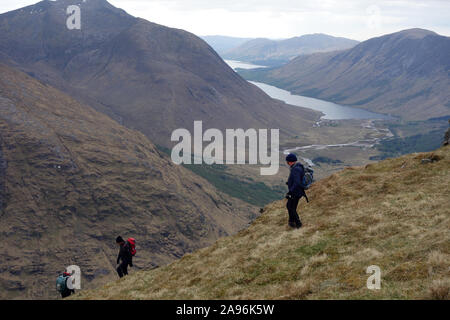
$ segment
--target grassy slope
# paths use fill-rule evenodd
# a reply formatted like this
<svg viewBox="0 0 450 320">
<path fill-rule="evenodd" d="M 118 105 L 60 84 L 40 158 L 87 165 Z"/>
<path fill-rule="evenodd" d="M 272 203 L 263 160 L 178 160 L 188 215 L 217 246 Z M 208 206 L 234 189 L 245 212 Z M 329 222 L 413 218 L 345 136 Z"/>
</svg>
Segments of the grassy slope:
<svg viewBox="0 0 450 320">
<path fill-rule="evenodd" d="M 41 83 L 23 73 L 0 64 L 0 299 L 25 298 L 54 298 L 56 294 L 54 283 L 57 275 L 68 265 L 77 264 L 82 270 L 84 288 L 93 288 L 116 278 L 115 261 L 118 252 L 114 240 L 118 234 L 135 237 L 139 243 L 141 255 L 135 261 L 136 268 L 146 269 L 155 264 L 164 265 L 186 253 L 211 244 L 224 235 L 234 234 L 246 226 L 258 209 L 218 192 L 214 187 L 188 170 L 173 164 L 169 158 L 163 156 L 143 134 L 123 127 L 105 115 L 97 112 L 55 89 Z"/>
<path fill-rule="evenodd" d="M 301 214 L 305 227 L 299 230 L 290 230 L 286 227 L 287 217 L 284 201 L 278 201 L 266 207 L 265 213 L 254 222 L 251 227 L 234 236 L 221 239 L 212 246 L 187 255 L 180 260 L 160 269 L 137 273 L 93 291 L 85 291 L 75 297 L 81 299 L 288 299 L 413 298 L 448 298 L 449 282 L 450 241 L 449 188 L 450 148 L 446 147 L 428 154 L 413 154 L 361 167 L 346 169 L 316 183 L 310 192 L 310 203 L 301 202 Z M 366 289 L 367 275 L 365 271 L 367 267 L 374 264 L 380 266 L 382 273 L 382 288 L 378 292 Z M 437 162 L 422 164 L 420 159 L 434 157 L 442 158 Z"/>
</svg>

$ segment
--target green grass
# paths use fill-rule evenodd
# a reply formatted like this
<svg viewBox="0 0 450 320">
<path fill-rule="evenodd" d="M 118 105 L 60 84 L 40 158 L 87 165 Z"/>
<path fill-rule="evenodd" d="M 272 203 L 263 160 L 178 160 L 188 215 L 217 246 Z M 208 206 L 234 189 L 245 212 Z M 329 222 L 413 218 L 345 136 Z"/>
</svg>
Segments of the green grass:
<svg viewBox="0 0 450 320">
<path fill-rule="evenodd" d="M 321 157 L 317 157 L 313 159 L 312 158 L 313 163 L 314 163 L 320 166 L 320 163 L 331 164 L 342 164 L 342 161 L 337 159 L 332 159 L 327 157 L 319 156 Z"/>
<path fill-rule="evenodd" d="M 306 245 L 298 247 L 295 251 L 298 254 L 309 258 L 315 255 L 322 253 L 325 248 L 327 247 L 328 243 L 327 241 L 321 241 L 313 245 Z"/>
<path fill-rule="evenodd" d="M 423 134 L 419 134 L 403 138 L 397 137 L 390 139 L 381 141 L 376 147 L 381 153 L 379 156 L 373 157 L 372 156 L 371 160 L 379 160 L 396 157 L 402 155 L 415 152 L 426 152 L 431 151 L 436 149 L 440 146 L 442 142 L 442 138 L 443 134 L 441 130 L 436 130 L 428 133 Z"/>
<path fill-rule="evenodd" d="M 241 178 L 227 172 L 227 166 L 214 164 L 213 165 L 199 164 L 184 164 L 183 166 L 209 182 L 222 192 L 230 196 L 244 201 L 252 205 L 262 207 L 269 203 L 278 200 L 283 197 L 285 190 L 284 186 L 271 187 L 262 182 L 253 181 L 251 178 Z M 170 149 L 161 146 L 157 146 L 161 151 L 169 155 L 170 155 Z"/>
</svg>

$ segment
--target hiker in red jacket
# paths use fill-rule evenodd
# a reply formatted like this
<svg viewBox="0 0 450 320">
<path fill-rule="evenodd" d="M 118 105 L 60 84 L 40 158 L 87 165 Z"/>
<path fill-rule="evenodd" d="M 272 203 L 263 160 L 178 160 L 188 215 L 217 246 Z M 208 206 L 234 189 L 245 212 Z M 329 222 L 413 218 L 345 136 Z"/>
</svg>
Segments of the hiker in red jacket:
<svg viewBox="0 0 450 320">
<path fill-rule="evenodd" d="M 60 275 L 57 280 L 57 287 L 63 299 L 75 293 L 75 290 L 73 289 L 72 276 L 71 274 L 67 272 L 62 272 L 64 273 Z"/>
<path fill-rule="evenodd" d="M 119 252 L 117 259 L 117 264 L 120 264 L 117 268 L 117 273 L 121 279 L 124 275 L 128 275 L 128 264 L 131 268 L 133 266 L 132 259 L 133 255 L 132 253 L 132 249 L 130 243 L 125 241 L 124 240 L 121 236 L 116 237 L 116 242 L 119 246 L 120 247 Z"/>
</svg>

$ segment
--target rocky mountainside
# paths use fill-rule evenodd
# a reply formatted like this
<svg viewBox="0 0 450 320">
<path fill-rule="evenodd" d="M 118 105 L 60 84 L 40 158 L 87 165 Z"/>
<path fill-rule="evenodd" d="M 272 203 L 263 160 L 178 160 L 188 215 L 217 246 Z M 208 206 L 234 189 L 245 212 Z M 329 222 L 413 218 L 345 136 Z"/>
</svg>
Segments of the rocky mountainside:
<svg viewBox="0 0 450 320">
<path fill-rule="evenodd" d="M 191 251 L 208 245 L 219 237 L 237 232 L 255 216 L 258 211 L 237 201 L 226 199 L 208 183 L 188 170 L 173 164 L 170 159 L 162 155 L 142 133 L 125 128 L 106 116 L 51 87 L 41 83 L 23 73 L 0 64 L 0 257 L 0 298 L 56 298 L 55 278 L 64 268 L 73 264 L 80 266 L 83 277 L 82 287 L 87 288 L 115 279 L 116 237 L 119 233 L 124 237 L 132 236 L 137 239 L 138 249 L 135 265 L 137 269 L 165 264 Z"/>
<path fill-rule="evenodd" d="M 81 14 L 81 30 L 68 30 L 66 26 L 66 7 L 75 2 L 71 0 L 60 0 L 55 2 L 46 0 L 35 5 L 0 15 L 0 61 L 10 64 L 90 105 L 128 127 L 141 131 L 155 143 L 166 147 L 171 146 L 170 135 L 175 128 L 186 128 L 192 130 L 194 120 L 203 120 L 204 128 L 279 128 L 281 136 L 298 132 L 317 118 L 318 113 L 296 107 L 291 107 L 270 98 L 260 89 L 244 80 L 229 67 L 205 41 L 186 31 L 166 27 L 133 17 L 109 4 L 106 0 L 91 0 L 79 3 Z"/>
<path fill-rule="evenodd" d="M 247 229 L 232 237 L 221 239 L 212 246 L 184 256 L 181 260 L 156 270 L 140 272 L 95 290 L 81 292 L 74 297 L 80 299 L 449 299 L 450 281 L 448 275 L 450 256 L 450 217 L 449 213 L 450 147 L 446 146 L 434 152 L 408 155 L 360 167 L 348 168 L 314 184 L 308 194 L 310 202 L 300 201 L 300 213 L 304 226 L 298 230 L 288 229 L 285 200 L 268 205 L 261 216 Z M 367 267 L 377 265 L 381 272 L 381 290 L 369 290 L 366 283 L 371 274 L 366 273 Z"/>
<path fill-rule="evenodd" d="M 298 56 L 318 52 L 326 52 L 351 48 L 358 44 L 358 41 L 353 40 L 340 37 L 335 37 L 324 34 L 310 34 L 281 40 L 274 40 L 262 38 L 255 39 L 248 41 L 237 47 L 230 50 L 222 55 L 226 58 L 241 61 L 251 62 L 256 64 L 269 65 L 280 65 L 288 62 Z"/>
<path fill-rule="evenodd" d="M 251 79 L 267 82 L 298 94 L 319 98 L 347 105 L 360 107 L 378 112 L 392 114 L 410 120 L 422 120 L 450 115 L 450 38 L 423 29 L 410 29 L 399 32 L 367 40 L 349 50 L 300 56 L 285 66 L 269 70 L 246 71 L 245 76 Z"/>
</svg>

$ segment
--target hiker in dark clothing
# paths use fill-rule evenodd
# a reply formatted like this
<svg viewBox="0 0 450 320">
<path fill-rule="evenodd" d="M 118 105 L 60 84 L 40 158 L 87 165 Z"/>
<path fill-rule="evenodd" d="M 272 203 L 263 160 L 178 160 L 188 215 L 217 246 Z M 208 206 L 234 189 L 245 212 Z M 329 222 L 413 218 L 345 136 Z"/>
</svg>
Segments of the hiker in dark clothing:
<svg viewBox="0 0 450 320">
<path fill-rule="evenodd" d="M 302 196 L 305 196 L 305 192 L 303 188 L 301 183 L 303 179 L 304 175 L 304 166 L 297 162 L 297 158 L 295 154 L 290 154 L 286 157 L 286 161 L 290 168 L 290 173 L 287 184 L 289 191 L 286 195 L 287 200 L 287 208 L 289 215 L 289 226 L 293 228 L 300 228 L 302 225 L 297 212 L 297 208 L 299 201 Z"/>
<path fill-rule="evenodd" d="M 60 276 L 62 277 L 62 281 L 64 281 L 64 286 L 63 284 L 62 289 L 60 292 L 62 298 L 66 298 L 75 293 L 75 291 L 71 282 L 72 281 L 71 274 L 67 272 L 65 272 Z"/>
<path fill-rule="evenodd" d="M 116 239 L 116 243 L 120 246 L 119 253 L 117 259 L 117 264 L 120 264 L 117 268 L 117 273 L 121 279 L 124 275 L 128 275 L 128 264 L 131 268 L 133 266 L 132 261 L 132 255 L 131 253 L 129 244 L 126 242 L 124 240 L 120 235 Z"/>
</svg>

